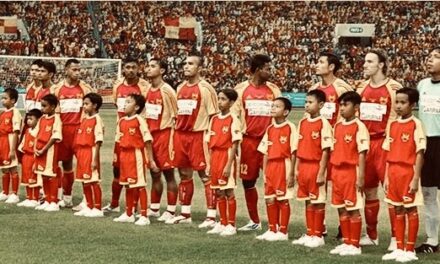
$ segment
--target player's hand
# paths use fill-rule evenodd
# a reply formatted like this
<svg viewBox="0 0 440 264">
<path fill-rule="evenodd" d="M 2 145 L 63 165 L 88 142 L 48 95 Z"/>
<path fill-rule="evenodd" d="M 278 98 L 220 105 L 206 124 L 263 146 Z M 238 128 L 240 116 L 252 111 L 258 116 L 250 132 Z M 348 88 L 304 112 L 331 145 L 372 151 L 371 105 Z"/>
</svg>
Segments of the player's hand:
<svg viewBox="0 0 440 264">
<path fill-rule="evenodd" d="M 409 193 L 413 194 L 417 192 L 418 190 L 419 185 L 418 182 L 419 184 L 418 180 L 413 179 L 410 184 L 409 187 Z"/>
<path fill-rule="evenodd" d="M 97 167 L 98 163 L 95 161 L 93 161 L 92 164 L 92 171 L 94 171 L 98 169 L 98 165 Z"/>
<path fill-rule="evenodd" d="M 223 177 L 227 178 L 230 177 L 231 173 L 231 168 L 230 166 L 226 166 L 223 171 L 222 173 Z"/>
<path fill-rule="evenodd" d="M 150 169 L 151 171 L 156 173 L 159 172 L 160 172 L 160 170 L 157 166 L 155 162 L 156 161 L 151 161 L 150 164 Z"/>
<path fill-rule="evenodd" d="M 9 158 L 11 161 L 11 162 L 15 160 L 16 158 L 15 152 L 13 151 L 12 150 L 9 154 Z"/>
<path fill-rule="evenodd" d="M 40 150 L 35 150 L 35 152 L 34 152 L 36 156 L 40 156 L 44 154 L 44 150 L 42 149 Z"/>
<path fill-rule="evenodd" d="M 385 179 L 383 185 L 384 191 L 386 195 L 388 192 L 389 183 L 387 179 Z"/>
<path fill-rule="evenodd" d="M 296 178 L 295 176 L 291 174 L 291 177 L 290 175 L 288 182 L 288 186 L 286 187 L 290 188 L 293 188 L 295 186 Z"/>
<path fill-rule="evenodd" d="M 207 166 L 205 169 L 205 174 L 208 176 L 210 176 L 210 166 Z"/>
<path fill-rule="evenodd" d="M 318 186 L 323 186 L 325 183 L 325 178 L 324 174 L 319 174 L 321 175 L 318 175 L 316 182 Z"/>
<path fill-rule="evenodd" d="M 357 178 L 356 184 L 356 188 L 357 187 L 359 191 L 363 191 L 364 185 L 364 180 L 360 178 Z"/>
</svg>

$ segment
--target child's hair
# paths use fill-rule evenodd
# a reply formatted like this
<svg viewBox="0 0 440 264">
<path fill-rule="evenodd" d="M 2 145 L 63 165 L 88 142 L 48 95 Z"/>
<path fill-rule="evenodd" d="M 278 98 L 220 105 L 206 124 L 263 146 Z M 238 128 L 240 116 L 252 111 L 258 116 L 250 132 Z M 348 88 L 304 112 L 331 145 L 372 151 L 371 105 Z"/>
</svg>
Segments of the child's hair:
<svg viewBox="0 0 440 264">
<path fill-rule="evenodd" d="M 419 100 L 419 93 L 417 89 L 409 88 L 406 87 L 398 90 L 397 90 L 396 94 L 401 94 L 399 93 L 406 94 L 408 97 L 409 103 L 412 104 L 417 103 Z"/>
<path fill-rule="evenodd" d="M 96 93 L 87 93 L 83 98 L 83 100 L 87 98 L 91 101 L 91 103 L 96 105 L 96 111 L 100 111 L 99 110 L 102 105 L 103 101 L 102 96 Z"/>
<path fill-rule="evenodd" d="M 5 92 L 11 100 L 12 98 L 15 102 L 16 103 L 18 99 L 18 91 L 16 89 L 12 88 L 7 88 L 4 90 L 4 94 Z"/>
<path fill-rule="evenodd" d="M 284 109 L 289 111 L 290 112 L 292 108 L 292 104 L 290 100 L 288 98 L 284 97 L 278 97 L 273 100 L 275 101 L 281 101 L 284 105 Z"/>
<path fill-rule="evenodd" d="M 325 102 L 326 100 L 326 96 L 325 92 L 324 92 L 321 90 L 317 89 L 313 89 L 313 90 L 308 91 L 306 95 L 309 96 L 313 96 L 317 99 L 318 103 Z"/>
<path fill-rule="evenodd" d="M 143 111 L 146 102 L 144 97 L 140 95 L 136 94 L 131 94 L 127 97 L 130 97 L 134 99 L 135 103 L 139 108 L 138 111 L 135 112 L 138 114 L 139 114 Z"/>
<path fill-rule="evenodd" d="M 221 90 L 220 89 L 219 93 L 223 93 L 229 100 L 234 102 L 236 101 L 238 97 L 238 94 L 234 89 L 226 88 Z"/>
<path fill-rule="evenodd" d="M 35 109 L 31 109 L 26 115 L 26 117 L 31 116 L 36 117 L 34 118 L 38 119 L 43 115 L 41 111 L 41 110 L 34 108 Z"/>
<path fill-rule="evenodd" d="M 360 104 L 362 100 L 361 96 L 356 92 L 354 91 L 348 91 L 344 93 L 338 98 L 338 102 L 340 103 L 345 102 L 350 102 L 354 104 L 352 105 L 360 105 Z"/>
<path fill-rule="evenodd" d="M 40 100 L 45 101 L 51 106 L 55 106 L 55 108 L 58 104 L 58 100 L 56 96 L 52 94 L 47 94 L 49 95 L 46 95 Z"/>
</svg>

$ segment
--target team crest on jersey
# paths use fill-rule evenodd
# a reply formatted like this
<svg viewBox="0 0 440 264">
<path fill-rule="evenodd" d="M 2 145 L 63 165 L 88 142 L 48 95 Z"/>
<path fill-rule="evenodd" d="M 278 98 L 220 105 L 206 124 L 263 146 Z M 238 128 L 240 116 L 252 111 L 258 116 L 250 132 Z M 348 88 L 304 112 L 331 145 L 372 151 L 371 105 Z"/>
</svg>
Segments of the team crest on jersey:
<svg viewBox="0 0 440 264">
<path fill-rule="evenodd" d="M 386 105 L 388 101 L 388 97 L 380 97 L 379 102 L 380 100 L 380 104 L 385 105 Z"/>
<path fill-rule="evenodd" d="M 353 138 L 353 136 L 349 134 L 347 134 L 344 136 L 344 140 L 347 144 L 348 143 L 352 142 Z"/>
<path fill-rule="evenodd" d="M 65 99 L 65 96 L 64 95 L 60 95 L 60 99 Z"/>
<path fill-rule="evenodd" d="M 311 135 L 312 139 L 318 139 L 320 136 L 320 132 L 318 131 L 312 131 Z"/>
<path fill-rule="evenodd" d="M 273 100 L 274 99 L 274 95 L 273 94 L 269 94 L 265 97 L 269 100 Z"/>
<path fill-rule="evenodd" d="M 222 129 L 223 134 L 227 134 L 229 130 L 228 126 L 223 126 Z"/>
<path fill-rule="evenodd" d="M 86 133 L 89 134 L 92 132 L 93 128 L 91 127 L 87 127 L 86 129 Z"/>
<path fill-rule="evenodd" d="M 281 144 L 285 144 L 287 141 L 287 136 L 280 136 L 280 139 L 279 140 Z"/>
<path fill-rule="evenodd" d="M 31 149 L 34 145 L 34 142 L 33 141 L 29 141 L 28 145 Z"/>
<path fill-rule="evenodd" d="M 332 96 L 328 96 L 329 103 L 330 102 L 335 102 L 336 98 L 336 96 L 334 95 L 330 95 Z"/>
<path fill-rule="evenodd" d="M 410 137 L 410 134 L 406 133 L 402 133 L 401 138 L 402 142 L 406 142 L 405 143 L 409 141 Z"/>
<path fill-rule="evenodd" d="M 134 128 L 129 128 L 129 135 L 135 135 L 136 129 Z"/>
<path fill-rule="evenodd" d="M 5 125 L 8 125 L 10 123 L 10 119 L 8 118 L 6 119 L 5 120 Z"/>
<path fill-rule="evenodd" d="M 198 94 L 196 93 L 192 93 L 192 98 L 193 100 L 197 100 L 198 98 Z"/>
<path fill-rule="evenodd" d="M 76 96 L 76 98 L 82 98 L 83 97 L 81 93 L 77 93 Z"/>
<path fill-rule="evenodd" d="M 52 130 L 52 126 L 47 126 L 45 130 L 45 132 L 50 132 Z"/>
<path fill-rule="evenodd" d="M 156 104 L 161 105 L 162 103 L 162 99 L 156 99 Z"/>
</svg>

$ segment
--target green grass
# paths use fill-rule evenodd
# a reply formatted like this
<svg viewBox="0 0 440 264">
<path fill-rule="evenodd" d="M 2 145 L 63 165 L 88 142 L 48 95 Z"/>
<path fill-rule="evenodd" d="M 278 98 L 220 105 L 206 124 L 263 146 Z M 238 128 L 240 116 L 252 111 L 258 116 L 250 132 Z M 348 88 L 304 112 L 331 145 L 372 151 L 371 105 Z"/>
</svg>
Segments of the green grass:
<svg viewBox="0 0 440 264">
<path fill-rule="evenodd" d="M 169 226 L 152 220 L 151 226 L 139 227 L 132 224 L 123 224 L 111 222 L 117 214 L 108 215 L 101 219 L 90 219 L 73 216 L 72 210 L 65 209 L 57 213 L 47 213 L 0 203 L 0 263 L 92 263 L 267 263 L 369 263 L 381 261 L 381 256 L 385 253 L 389 238 L 389 226 L 385 203 L 381 203 L 380 220 L 380 247 L 363 247 L 363 255 L 358 257 L 346 257 L 332 256 L 328 253 L 337 243 L 334 239 L 338 222 L 336 210 L 327 206 L 327 222 L 329 234 L 324 247 L 313 250 L 302 247 L 293 247 L 290 242 L 304 232 L 304 208 L 302 203 L 295 201 L 291 202 L 292 211 L 289 231 L 290 241 L 273 243 L 257 241 L 254 233 L 240 233 L 233 237 L 224 238 L 205 234 L 206 230 L 199 230 L 196 225 L 204 219 L 205 213 L 203 190 L 200 180 L 196 179 L 196 188 L 193 204 L 193 224 Z M 101 114 L 106 126 L 105 139 L 102 155 L 104 205 L 110 200 L 112 175 L 111 165 L 115 124 L 115 115 L 113 110 L 103 110 Z M 248 221 L 246 208 L 240 184 L 235 193 L 238 199 L 237 222 L 239 227 Z M 420 261 L 427 263 L 438 263 L 438 255 L 419 255 Z M 77 204 L 81 199 L 81 185 L 74 184 L 74 200 Z M 266 217 L 263 200 L 259 198 L 260 214 L 264 224 Z M 291 114 L 291 118 L 296 125 L 303 111 L 296 111 Z M 420 220 L 419 243 L 424 239 L 423 218 Z M 261 195 L 264 186 L 261 179 L 258 187 Z M 161 205 L 167 203 L 164 196 Z M 21 190 L 21 197 L 25 193 Z"/>
</svg>

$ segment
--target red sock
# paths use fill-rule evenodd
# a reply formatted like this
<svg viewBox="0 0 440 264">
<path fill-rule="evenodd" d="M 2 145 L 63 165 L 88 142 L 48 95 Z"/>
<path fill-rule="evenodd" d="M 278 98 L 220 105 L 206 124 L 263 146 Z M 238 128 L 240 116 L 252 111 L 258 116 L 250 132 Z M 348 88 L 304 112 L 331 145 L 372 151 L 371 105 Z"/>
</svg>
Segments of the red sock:
<svg viewBox="0 0 440 264">
<path fill-rule="evenodd" d="M 154 204 L 160 204 L 161 198 L 162 193 L 158 192 L 152 187 L 151 190 L 151 203 Z M 155 212 L 159 211 L 159 209 L 151 208 L 149 209 Z"/>
<path fill-rule="evenodd" d="M 72 171 L 64 171 L 63 180 L 63 194 L 68 196 L 72 195 L 72 189 L 74 181 L 74 172 Z"/>
<path fill-rule="evenodd" d="M 362 224 L 362 219 L 359 213 L 358 215 L 350 216 L 350 243 L 356 247 L 359 247 L 359 242 L 361 234 Z"/>
<path fill-rule="evenodd" d="M 390 221 L 391 229 L 391 236 L 394 237 L 395 237 L 395 224 L 396 214 L 394 206 L 390 205 L 388 205 L 388 209 Z"/>
<path fill-rule="evenodd" d="M 273 232 L 276 232 L 277 230 L 278 218 L 278 207 L 275 200 L 275 202 L 273 203 L 266 203 L 266 207 L 267 211 L 268 219 L 269 230 Z"/>
<path fill-rule="evenodd" d="M 215 190 L 211 188 L 211 182 L 210 180 L 204 183 L 205 192 L 205 196 L 207 209 L 216 209 L 216 197 Z"/>
<path fill-rule="evenodd" d="M 9 195 L 9 187 L 11 179 L 11 176 L 9 172 L 5 172 L 7 173 L 3 173 L 2 180 L 3 188 L 3 192 L 5 195 Z"/>
<path fill-rule="evenodd" d="M 35 188 L 31 188 L 31 192 L 32 192 L 31 196 L 31 200 L 33 200 L 38 201 L 39 199 L 40 187 L 33 187 Z"/>
<path fill-rule="evenodd" d="M 14 173 L 10 173 L 11 177 L 12 185 L 12 191 L 15 195 L 16 194 L 18 193 L 19 183 L 19 177 L 18 172 L 12 172 Z"/>
<path fill-rule="evenodd" d="M 366 201 L 364 212 L 365 212 L 365 219 L 367 227 L 367 233 L 370 239 L 374 240 L 378 238 L 377 231 L 378 216 L 380 204 L 379 200 L 368 200 L 370 201 Z"/>
<path fill-rule="evenodd" d="M 257 206 L 258 200 L 258 193 L 256 187 L 252 187 L 254 188 L 245 189 L 245 198 L 248 211 L 250 219 L 255 223 L 260 223 L 260 221 L 258 213 L 258 204 Z"/>
<path fill-rule="evenodd" d="M 406 245 L 406 251 L 413 252 L 417 237 L 419 226 L 419 218 L 417 210 L 417 208 L 416 208 L 412 211 L 407 213 L 408 217 L 408 237 Z"/>
<path fill-rule="evenodd" d="M 139 189 L 138 187 L 138 192 L 140 204 L 140 211 L 142 216 L 146 217 L 147 215 L 147 209 L 148 203 L 147 192 L 145 188 L 146 187 L 140 187 Z"/>
<path fill-rule="evenodd" d="M 87 207 L 91 209 L 93 208 L 94 201 L 93 200 L 93 195 L 92 184 L 88 183 L 84 184 L 83 185 L 83 191 L 86 199 Z"/>
<path fill-rule="evenodd" d="M 351 238 L 350 231 L 350 219 L 349 215 L 344 214 L 339 216 L 339 219 L 341 231 L 344 243 L 346 244 L 350 244 L 350 236 Z"/>
<path fill-rule="evenodd" d="M 287 234 L 290 217 L 290 205 L 288 200 L 284 200 L 282 201 L 278 201 L 279 215 L 279 231 L 285 234 Z"/>
<path fill-rule="evenodd" d="M 123 187 L 123 186 L 119 184 L 119 180 L 118 178 L 114 178 L 112 182 L 112 194 L 111 203 L 111 207 L 114 208 L 119 206 L 119 200 Z"/>
<path fill-rule="evenodd" d="M 58 180 L 60 180 L 56 177 L 50 177 L 49 180 L 50 190 L 49 188 L 50 198 L 50 202 L 53 203 L 57 203 L 58 201 Z"/>
<path fill-rule="evenodd" d="M 178 196 L 177 192 L 169 191 L 167 193 L 167 204 L 173 206 L 175 206 L 177 203 L 177 194 Z"/>
<path fill-rule="evenodd" d="M 188 179 L 190 180 L 182 180 L 179 184 L 179 198 L 181 205 L 191 205 L 191 203 L 194 191 L 194 184 L 193 179 Z"/>
<path fill-rule="evenodd" d="M 63 184 L 64 186 L 63 182 L 64 178 L 63 172 L 61 168 L 62 167 L 57 167 L 56 172 L 57 177 L 56 175 L 57 179 L 58 177 L 58 188 L 63 188 Z"/>
<path fill-rule="evenodd" d="M 133 189 L 134 188 L 126 188 L 126 202 L 125 200 L 126 206 L 126 213 L 129 217 L 130 216 L 133 214 L 133 209 L 134 199 L 133 194 L 134 196 Z"/>
<path fill-rule="evenodd" d="M 313 236 L 314 234 L 314 208 L 312 204 L 308 204 L 310 205 L 306 205 L 305 211 L 306 221 L 307 235 L 309 236 Z"/>
<path fill-rule="evenodd" d="M 217 199 L 218 208 L 220 217 L 220 221 L 221 225 L 226 226 L 228 222 L 227 209 L 227 202 L 226 197 L 221 197 Z"/>
<path fill-rule="evenodd" d="M 138 208 L 139 197 L 140 193 L 139 192 L 139 188 L 133 188 L 133 192 L 132 190 L 133 196 L 133 208 L 134 212 L 136 212 Z"/>
<path fill-rule="evenodd" d="M 395 234 L 397 246 L 398 249 L 404 250 L 404 246 L 405 228 L 405 214 L 396 214 L 395 217 Z"/>
<path fill-rule="evenodd" d="M 236 216 L 236 201 L 235 196 L 232 196 L 227 198 L 228 216 L 228 223 L 233 226 L 235 226 Z"/>
<path fill-rule="evenodd" d="M 324 223 L 325 212 L 325 208 L 317 208 L 315 205 L 314 208 L 314 218 L 313 222 L 314 228 L 313 228 L 315 237 L 316 236 L 321 237 L 323 232 L 324 228 L 323 222 Z"/>
<path fill-rule="evenodd" d="M 42 176 L 43 184 L 43 188 L 45 201 L 50 203 L 50 188 L 49 177 L 45 176 Z"/>
<path fill-rule="evenodd" d="M 33 196 L 33 192 L 32 188 L 31 188 L 28 186 L 26 186 L 26 199 L 28 200 L 32 200 Z"/>
<path fill-rule="evenodd" d="M 99 183 L 97 182 L 96 182 L 92 184 L 94 200 L 94 208 L 101 210 L 102 204 L 102 191 Z"/>
</svg>

